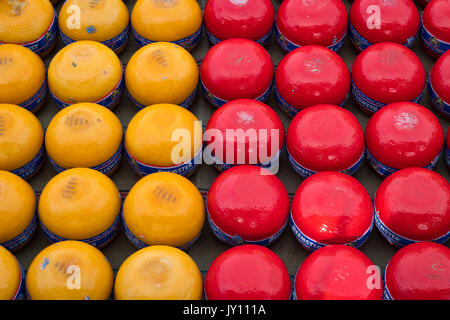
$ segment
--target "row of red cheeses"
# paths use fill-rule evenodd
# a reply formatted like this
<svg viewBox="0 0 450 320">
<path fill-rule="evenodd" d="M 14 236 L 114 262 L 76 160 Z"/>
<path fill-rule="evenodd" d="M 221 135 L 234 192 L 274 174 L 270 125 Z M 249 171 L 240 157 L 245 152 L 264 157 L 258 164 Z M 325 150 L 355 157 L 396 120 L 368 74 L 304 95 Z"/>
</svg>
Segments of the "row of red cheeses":
<svg viewBox="0 0 450 320">
<path fill-rule="evenodd" d="M 422 242 L 409 245 L 398 251 L 390 260 L 382 277 L 378 267 L 362 252 L 349 246 L 331 245 L 311 253 L 301 264 L 294 278 L 293 287 L 285 265 L 278 255 L 265 247 L 256 245 L 242 245 L 226 250 L 213 261 L 206 274 L 204 283 L 196 262 L 181 250 L 167 246 L 156 245 L 139 250 L 126 259 L 120 267 L 115 280 L 111 266 L 103 253 L 91 245 L 78 241 L 62 241 L 44 248 L 33 260 L 26 274 L 14 256 L 0 245 L 0 276 L 1 281 L 0 299 L 21 299 L 26 295 L 28 299 L 41 300 L 105 300 L 109 298 L 120 300 L 164 299 L 189 300 L 205 299 L 216 300 L 286 300 L 290 298 L 302 300 L 378 300 L 382 299 L 417 300 L 448 300 L 450 296 L 448 285 L 448 269 L 450 265 L 450 250 L 445 246 L 430 242 Z"/>
<path fill-rule="evenodd" d="M 215 44 L 223 40 L 234 38 L 246 38 L 265 45 L 275 31 L 278 43 L 286 52 L 305 45 L 321 45 L 337 51 L 341 48 L 348 30 L 351 41 L 357 50 L 363 50 L 373 44 L 381 42 L 394 42 L 410 47 L 413 43 L 419 31 L 425 47 L 433 56 L 437 56 L 448 50 L 450 43 L 449 28 L 450 18 L 450 6 L 448 0 L 432 0 L 425 7 L 421 18 L 412 0 L 388 1 L 357 0 L 351 6 L 349 18 L 344 3 L 339 0 L 283 0 L 276 15 L 271 0 L 208 0 L 204 10 L 204 22 L 206 33 L 211 43 Z M 62 41 L 66 44 L 81 40 L 93 40 L 102 42 L 116 52 L 120 52 L 125 46 L 131 29 L 140 47 L 156 41 L 167 41 L 176 43 L 189 50 L 195 48 L 202 32 L 202 12 L 196 0 L 166 1 L 138 0 L 132 10 L 130 20 L 128 9 L 121 0 L 101 1 L 66 1 L 63 5 L 58 19 L 49 0 L 24 0 L 19 3 L 11 2 L 0 7 L 0 12 L 5 16 L 0 26 L 0 42 L 22 44 L 42 55 L 48 54 L 54 44 L 59 24 Z M 19 33 L 6 31 L 13 25 L 20 27 L 32 19 L 36 30 Z"/>
</svg>

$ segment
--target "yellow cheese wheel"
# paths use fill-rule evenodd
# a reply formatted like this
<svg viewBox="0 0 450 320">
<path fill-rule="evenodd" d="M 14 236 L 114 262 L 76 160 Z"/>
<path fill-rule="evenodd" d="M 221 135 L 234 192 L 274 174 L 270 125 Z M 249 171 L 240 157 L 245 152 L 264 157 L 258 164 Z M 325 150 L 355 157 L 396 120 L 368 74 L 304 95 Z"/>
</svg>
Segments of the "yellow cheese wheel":
<svg viewBox="0 0 450 320">
<path fill-rule="evenodd" d="M 177 105 L 165 104 L 157 104 L 145 108 L 138 112 L 132 119 L 128 125 L 125 136 L 125 148 L 127 156 L 133 169 L 142 175 L 158 171 L 168 171 L 185 175 L 191 173 L 198 163 L 193 162 L 201 156 L 202 138 L 202 132 L 201 125 L 197 118 L 189 111 Z"/>
<path fill-rule="evenodd" d="M 30 112 L 16 105 L 8 104 L 0 104 L 0 170 L 12 171 L 23 178 L 30 178 L 40 166 L 42 163 L 42 150 L 44 135 L 42 126 L 38 119 Z"/>
<path fill-rule="evenodd" d="M 0 244 L 10 250 L 16 250 L 22 247 L 31 237 L 35 230 L 36 226 L 35 212 L 36 210 L 36 196 L 31 186 L 25 181 L 16 175 L 6 171 L 0 170 Z"/>
<path fill-rule="evenodd" d="M 105 300 L 110 297 L 113 285 L 113 271 L 111 266 L 102 252 L 90 245 L 79 241 L 64 241 L 49 246 L 42 250 L 33 260 L 28 270 L 26 278 L 26 283 L 27 291 L 31 299 L 36 300 Z"/>
<path fill-rule="evenodd" d="M 129 22 L 129 14 L 126 4 L 121 0 L 67 0 L 61 8 L 58 20 L 60 30 L 63 35 L 63 40 L 67 45 L 66 37 L 73 41 L 90 40 L 102 42 L 116 52 L 120 51 L 126 43 L 128 36 L 129 30 L 128 26 Z M 126 32 L 123 41 L 119 38 L 114 41 L 110 41 L 123 33 Z"/>
<path fill-rule="evenodd" d="M 121 203 L 119 192 L 113 181 L 105 175 L 97 171 L 87 168 L 73 168 L 58 174 L 47 183 L 42 192 L 38 204 L 38 215 L 45 234 L 53 242 L 64 240 L 82 240 L 98 247 L 106 245 L 116 233 Z"/>
<path fill-rule="evenodd" d="M 110 49 L 99 42 L 86 40 L 73 43 L 60 50 L 51 61 L 48 71 L 48 80 L 49 88 L 57 104 L 61 107 L 81 102 L 89 102 L 98 103 L 112 109 L 117 103 L 122 89 L 121 85 L 123 74 L 123 67 L 117 55 Z M 111 104 L 104 105 L 104 100 L 113 93 L 118 96 L 113 99 Z"/>
<path fill-rule="evenodd" d="M 139 109 L 153 104 L 162 103 L 170 103 L 177 104 L 188 107 L 192 101 L 192 95 L 196 92 L 199 76 L 198 66 L 191 54 L 180 46 L 166 42 L 157 42 L 146 46 L 140 49 L 132 56 L 127 65 L 125 73 L 126 86 L 131 97 Z"/>
<path fill-rule="evenodd" d="M 46 84 L 46 72 L 44 64 L 40 57 L 32 51 L 22 46 L 11 44 L 0 45 L 0 103 L 15 104 L 23 107 L 30 111 L 35 112 L 43 105 L 47 91 Z"/>
<path fill-rule="evenodd" d="M 202 287 L 203 287 L 201 274 L 196 264 L 192 258 L 181 250 L 167 246 L 152 246 L 140 250 L 131 255 L 121 266 L 117 274 L 114 289 L 115 299 L 120 300 L 200 300 L 202 297 Z"/>
<path fill-rule="evenodd" d="M 122 126 L 120 121 L 114 113 L 105 107 L 91 103 L 80 103 L 69 106 L 57 113 L 51 121 L 46 131 L 45 138 L 45 144 L 48 155 L 56 165 L 55 168 L 59 172 L 65 169 L 76 167 L 89 167 L 98 170 L 103 173 L 108 174 L 118 166 L 120 160 L 123 132 Z"/>
<path fill-rule="evenodd" d="M 147 245 L 168 245 L 188 250 L 200 233 L 204 224 L 205 216 L 203 199 L 199 191 L 193 183 L 181 175 L 165 172 L 160 172 L 148 175 L 137 182 L 132 188 L 124 201 L 123 216 L 126 227 L 126 233 L 132 243 L 139 247 L 143 247 Z"/>
<path fill-rule="evenodd" d="M 33 51 L 43 56 L 49 53 L 56 43 L 57 30 L 56 17 L 53 6 L 49 0 L 5 0 L 0 2 L 0 43 L 20 44 L 28 47 Z"/>
<path fill-rule="evenodd" d="M 0 245 L 0 300 L 8 300 L 20 298 L 23 292 L 21 292 L 22 276 L 21 268 L 17 260 L 14 255 Z"/>
<path fill-rule="evenodd" d="M 199 30 L 202 24 L 202 12 L 197 0 L 138 0 L 133 9 L 131 15 L 131 21 L 134 31 L 146 39 L 153 41 L 166 41 L 170 42 L 179 40 L 190 36 Z"/>
</svg>

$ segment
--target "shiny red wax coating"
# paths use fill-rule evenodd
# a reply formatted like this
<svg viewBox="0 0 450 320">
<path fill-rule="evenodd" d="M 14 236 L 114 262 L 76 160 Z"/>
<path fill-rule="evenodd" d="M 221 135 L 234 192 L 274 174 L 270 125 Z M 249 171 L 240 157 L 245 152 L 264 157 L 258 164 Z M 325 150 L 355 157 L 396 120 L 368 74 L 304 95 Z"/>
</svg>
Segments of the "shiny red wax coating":
<svg viewBox="0 0 450 320">
<path fill-rule="evenodd" d="M 417 9 L 412 0 L 397 0 L 393 1 L 377 0 L 357 0 L 353 2 L 350 11 L 350 21 L 358 33 L 364 38 L 371 43 L 388 42 L 394 42 L 402 44 L 406 43 L 408 39 L 416 35 L 420 26 L 420 17 Z M 374 25 L 378 20 L 371 20 L 378 11 L 374 11 L 371 6 L 378 6 L 380 15 L 379 25 Z"/>
<path fill-rule="evenodd" d="M 289 104 L 297 109 L 301 109 L 318 104 L 329 104 L 340 105 L 345 99 L 350 87 L 350 74 L 346 65 L 342 58 L 336 53 L 324 47 L 312 45 L 298 48 L 287 54 L 280 62 L 276 70 L 275 77 L 276 87 L 282 98 Z"/>
<path fill-rule="evenodd" d="M 229 169 L 218 176 L 211 186 L 207 196 L 207 207 L 210 217 L 217 226 L 223 231 L 231 236 L 238 235 L 244 240 L 256 241 L 265 239 L 273 235 L 283 227 L 287 220 L 289 209 L 289 197 L 286 189 L 280 180 L 265 169 L 256 166 L 244 165 L 240 165 Z M 261 174 L 263 170 L 265 175 Z"/>
<path fill-rule="evenodd" d="M 376 101 L 383 103 L 389 103 L 401 101 L 411 101 L 418 97 L 422 92 L 425 86 L 426 78 L 425 71 L 421 62 L 414 52 L 402 45 L 396 43 L 382 42 L 371 46 L 359 54 L 354 61 L 352 68 L 352 75 L 354 83 L 363 94 Z"/>
<path fill-rule="evenodd" d="M 287 149 L 296 162 L 307 169 L 315 171 L 339 171 L 348 169 L 358 161 L 364 152 L 364 141 L 363 130 L 358 120 L 352 113 L 345 109 L 334 105 L 315 105 L 299 112 L 292 120 L 287 133 Z"/>
<path fill-rule="evenodd" d="M 398 300 L 450 300 L 450 249 L 443 245 L 431 242 L 418 242 L 406 246 L 396 252 L 389 262 L 386 271 L 385 277 L 386 285 L 393 299 Z"/>
<path fill-rule="evenodd" d="M 235 38 L 222 41 L 214 46 L 208 51 L 203 60 L 200 69 L 200 74 L 202 82 L 211 93 L 217 97 L 227 101 L 240 98 L 247 98 L 254 99 L 260 97 L 268 88 L 272 82 L 274 66 L 269 53 L 260 45 L 252 40 Z"/>
<path fill-rule="evenodd" d="M 309 177 L 301 183 L 295 194 L 292 204 L 291 211 L 292 218 L 297 226 L 306 236 L 322 244 L 347 244 L 359 238 L 368 230 L 372 223 L 373 217 L 373 210 L 372 201 L 364 186 L 351 176 L 337 172 L 320 172 Z"/>
<path fill-rule="evenodd" d="M 387 166 L 396 169 L 401 169 L 409 167 L 424 167 L 430 164 L 440 153 L 444 144 L 444 132 L 437 117 L 428 109 L 420 105 L 409 102 L 398 102 L 387 105 L 374 114 L 369 120 L 366 126 L 365 133 L 366 146 L 375 159 Z"/>
<path fill-rule="evenodd" d="M 431 0 L 426 6 L 423 12 L 422 17 L 422 22 L 425 28 L 434 36 L 440 40 L 446 42 L 450 43 L 450 0 Z"/>
<path fill-rule="evenodd" d="M 205 291 L 206 297 L 210 300 L 289 300 L 291 289 L 290 277 L 282 260 L 273 252 L 266 247 L 255 245 L 241 245 L 227 250 L 217 257 L 213 262 L 208 270 L 205 279 Z"/>
<path fill-rule="evenodd" d="M 433 66 L 430 73 L 430 80 L 433 88 L 437 95 L 447 103 L 450 104 L 450 51 L 446 51 L 436 62 Z"/>
<path fill-rule="evenodd" d="M 206 129 L 205 138 L 210 132 L 212 136 L 207 144 L 212 146 L 221 147 L 222 151 L 221 157 L 213 149 L 212 151 L 215 156 L 228 164 L 243 164 L 238 162 L 240 157 L 244 157 L 246 164 L 254 164 L 268 161 L 278 153 L 284 144 L 284 128 L 280 119 L 274 110 L 262 102 L 250 99 L 237 99 L 227 103 L 215 111 L 209 120 Z M 272 144 L 278 148 L 272 150 Z M 256 163 L 250 161 L 256 159 Z M 229 151 L 227 147 L 232 147 Z M 234 134 L 229 131 L 233 130 Z"/>
<path fill-rule="evenodd" d="M 438 238 L 446 234 L 450 229 L 450 184 L 446 179 L 437 173 L 428 169 L 413 167 L 415 168 L 408 168 L 397 171 L 386 178 L 381 184 L 378 189 L 374 200 L 376 210 L 381 221 L 392 231 L 401 236 L 411 240 L 422 241 L 430 240 Z"/>
<path fill-rule="evenodd" d="M 330 46 L 341 39 L 346 34 L 348 21 L 346 8 L 342 0 L 284 0 L 281 4 L 276 17 L 276 23 L 279 30 L 286 38 L 297 45 L 301 46 L 310 44 L 326 46 Z"/>
<path fill-rule="evenodd" d="M 295 291 L 296 295 L 299 300 L 381 300 L 382 296 L 382 286 L 381 275 L 370 267 L 374 265 L 367 256 L 357 249 L 349 246 L 341 245 L 329 245 L 311 253 L 300 266 L 295 279 Z M 369 289 L 368 283 L 371 285 Z"/>
<path fill-rule="evenodd" d="M 209 32 L 219 39 L 222 40 L 233 38 L 243 38 L 256 41 L 270 32 L 273 26 L 275 17 L 275 12 L 271 0 L 208 0 L 205 6 L 204 13 L 204 20 L 205 26 Z"/>
</svg>

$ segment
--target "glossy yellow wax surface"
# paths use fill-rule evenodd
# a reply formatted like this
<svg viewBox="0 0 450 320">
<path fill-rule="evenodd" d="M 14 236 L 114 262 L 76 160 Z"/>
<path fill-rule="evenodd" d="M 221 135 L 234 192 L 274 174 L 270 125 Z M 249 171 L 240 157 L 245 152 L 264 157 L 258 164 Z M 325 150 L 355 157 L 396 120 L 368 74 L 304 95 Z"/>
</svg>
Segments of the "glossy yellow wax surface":
<svg viewBox="0 0 450 320">
<path fill-rule="evenodd" d="M 119 192 L 112 180 L 98 171 L 86 168 L 74 168 L 62 172 L 50 180 L 44 188 L 40 197 L 38 205 L 38 211 L 40 222 L 49 230 L 56 235 L 66 239 L 75 240 L 82 240 L 91 238 L 102 233 L 112 226 L 116 218 L 120 211 L 121 203 Z"/>
<path fill-rule="evenodd" d="M 138 0 L 135 5 L 132 11 L 131 18 L 132 26 L 137 33 L 148 40 L 157 41 L 176 41 L 187 37 L 193 34 L 201 27 L 202 21 L 202 12 L 197 0 Z"/>
<path fill-rule="evenodd" d="M 111 158 L 117 151 L 121 143 L 123 135 L 123 129 L 120 121 L 114 113 L 105 107 L 91 103 L 80 103 L 69 106 L 57 113 L 51 121 L 46 131 L 45 140 L 46 150 L 49 156 L 54 160 L 56 164 L 63 168 L 84 167 L 93 167 L 102 164 Z"/>
<path fill-rule="evenodd" d="M 37 118 L 30 112 L 23 108 L 16 105 L 8 104 L 0 104 L 0 170 L 12 171 L 22 167 L 32 160 L 38 153 L 43 143 L 44 135 L 41 124 Z"/>
<path fill-rule="evenodd" d="M 134 53 L 127 65 L 125 75 L 126 85 L 131 96 L 144 106 L 160 103 L 168 103 L 179 104 L 185 101 L 193 92 L 197 87 L 199 76 L 198 66 L 191 54 L 183 48 L 177 45 L 166 42 L 157 42 L 143 47 Z"/>
<path fill-rule="evenodd" d="M 160 172 L 148 175 L 137 182 L 130 191 L 125 200 L 123 210 L 123 215 L 126 223 L 130 231 L 140 240 L 149 245 L 156 245 L 160 244 L 180 247 L 196 238 L 201 231 L 205 218 L 203 198 L 195 185 L 186 178 L 177 174 L 166 172 Z"/>
<path fill-rule="evenodd" d="M 196 264 L 190 256 L 178 249 L 167 246 L 152 246 L 139 250 L 132 255 L 121 265 L 116 278 L 114 291 L 115 299 L 122 300 L 200 300 L 202 297 L 202 278 L 199 270 Z"/>
<path fill-rule="evenodd" d="M 0 103 L 16 104 L 19 105 L 27 101 L 35 95 L 42 86 L 44 82 L 46 74 L 44 63 L 38 55 L 32 51 L 22 46 L 10 44 L 0 45 Z"/>
<path fill-rule="evenodd" d="M 50 63 L 48 71 L 48 78 L 49 88 L 56 97 L 65 102 L 72 104 L 82 102 L 95 102 L 102 99 L 106 96 L 118 85 L 123 74 L 122 65 L 116 54 L 109 48 L 99 42 L 86 40 L 73 43 L 65 47 L 58 52 Z"/>
<path fill-rule="evenodd" d="M 200 149 L 202 144 L 202 130 L 197 118 L 189 111 L 177 105 L 165 104 L 157 104 L 145 108 L 138 112 L 132 119 L 128 125 L 125 137 L 125 146 L 128 152 L 137 160 L 149 165 L 162 166 L 171 166 L 191 160 Z M 177 132 L 181 132 L 182 129 L 187 135 L 185 139 L 179 138 L 172 140 L 172 136 Z"/>
<path fill-rule="evenodd" d="M 121 0 L 67 0 L 61 8 L 58 20 L 60 30 L 67 36 L 73 40 L 77 41 L 82 40 L 107 41 L 119 35 L 127 26 L 129 22 L 129 13 L 125 3 Z M 80 15 L 80 25 L 74 25 L 72 18 L 74 11 L 73 6 L 78 6 Z"/>
<path fill-rule="evenodd" d="M 0 170 L 0 243 L 6 242 L 13 239 L 21 234 L 28 226 L 31 222 L 35 213 L 36 205 L 36 196 L 31 186 L 24 180 L 16 175 L 6 171 Z"/>
<path fill-rule="evenodd" d="M 45 34 L 50 26 L 54 16 L 54 10 L 50 1 L 46 0 L 2 0 L 0 3 L 0 42 L 18 44 L 35 41 Z"/>
<path fill-rule="evenodd" d="M 113 271 L 111 266 L 102 252 L 90 245 L 79 241 L 62 241 L 49 246 L 43 250 L 35 257 L 28 270 L 26 278 L 26 284 L 28 292 L 32 300 L 105 300 L 109 298 L 111 294 L 113 283 Z"/>
<path fill-rule="evenodd" d="M 18 262 L 14 255 L 12 254 L 6 249 L 0 246 L 0 300 L 9 300 L 13 298 L 17 291 L 21 280 L 21 276 L 20 267 Z"/>
</svg>

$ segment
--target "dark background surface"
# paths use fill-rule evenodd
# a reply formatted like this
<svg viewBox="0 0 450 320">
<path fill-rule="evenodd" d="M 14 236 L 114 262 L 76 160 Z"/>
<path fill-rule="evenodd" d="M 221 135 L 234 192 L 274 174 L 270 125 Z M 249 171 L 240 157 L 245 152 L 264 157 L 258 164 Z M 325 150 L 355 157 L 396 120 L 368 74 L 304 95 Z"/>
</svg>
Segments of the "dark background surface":
<svg viewBox="0 0 450 320">
<path fill-rule="evenodd" d="M 201 236 L 188 253 L 196 262 L 204 275 L 213 260 L 221 253 L 230 247 L 215 238 L 206 223 Z M 309 254 L 295 239 L 289 227 L 287 227 L 280 238 L 268 247 L 279 255 L 286 265 L 292 278 L 299 266 Z M 396 250 L 381 235 L 378 230 L 374 227 L 369 239 L 360 249 L 376 264 L 384 271 L 385 266 Z M 122 229 L 117 237 L 106 247 L 102 251 L 111 263 L 116 273 L 124 260 L 137 250 L 128 242 Z M 26 247 L 15 254 L 26 271 L 32 260 L 42 249 L 51 244 L 39 229 L 36 235 Z M 282 155 L 278 176 L 292 196 L 299 185 L 303 180 L 289 165 L 285 154 Z M 354 176 L 363 184 L 372 198 L 382 179 L 369 166 L 365 159 L 362 165 Z M 126 161 L 122 161 L 120 167 L 111 177 L 121 191 L 127 191 L 140 179 L 131 169 Z M 201 165 L 199 169 L 190 179 L 200 190 L 205 191 L 220 173 L 211 166 Z M 137 111 L 131 104 L 125 92 L 119 104 L 113 111 L 120 119 L 125 129 Z M 199 93 L 191 110 L 205 125 L 215 109 Z M 57 174 L 46 159 L 44 166 L 30 182 L 36 192 L 40 192 L 48 181 Z M 59 110 L 50 97 L 45 106 L 38 112 L 37 116 L 45 129 L 52 118 Z M 345 43 L 339 54 L 345 61 L 350 70 L 356 55 L 347 36 Z M 428 74 L 435 60 L 425 54 L 418 39 L 412 49 L 420 58 Z M 345 106 L 357 117 L 364 129 L 370 117 L 356 107 L 352 99 L 348 99 Z M 283 58 L 284 54 L 277 44 L 273 36 L 267 47 L 275 65 Z M 195 59 L 200 62 L 210 47 L 205 34 L 203 34 L 198 47 L 192 53 Z M 277 112 L 283 122 L 286 131 L 291 120 L 277 105 L 272 92 L 267 103 Z M 127 63 L 131 56 L 138 48 L 132 35 L 128 46 L 119 56 L 123 63 Z M 426 91 L 420 103 L 429 108 L 437 115 L 443 128 L 447 132 L 450 121 L 437 114 L 431 107 Z M 449 172 L 445 164 L 445 157 L 441 157 L 435 170 L 449 180 Z M 62 46 L 59 38 L 57 48 L 44 60 L 47 67 L 51 59 Z M 131 12 L 135 0 L 125 0 Z M 272 0 L 276 12 L 282 0 Z M 352 1 L 344 0 L 348 11 Z M 199 0 L 200 5 L 203 9 L 207 0 Z M 56 7 L 58 13 L 61 6 L 62 0 Z M 418 6 L 419 11 L 423 9 Z"/>
</svg>

